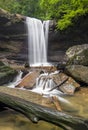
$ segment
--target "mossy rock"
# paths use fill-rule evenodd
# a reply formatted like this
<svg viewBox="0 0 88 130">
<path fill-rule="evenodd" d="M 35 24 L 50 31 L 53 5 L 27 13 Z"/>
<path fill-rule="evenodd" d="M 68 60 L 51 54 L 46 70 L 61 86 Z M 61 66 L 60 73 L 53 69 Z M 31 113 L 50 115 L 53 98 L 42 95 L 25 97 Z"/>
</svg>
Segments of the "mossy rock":
<svg viewBox="0 0 88 130">
<path fill-rule="evenodd" d="M 15 70 L 5 65 L 1 62 L 0 63 L 0 85 L 2 85 L 10 82 L 14 79 L 18 72 Z"/>
<path fill-rule="evenodd" d="M 88 66 L 88 44 L 84 44 L 82 45 L 78 45 L 71 47 L 66 51 L 67 61 L 67 65 L 73 65 L 71 64 L 81 65 Z"/>
<path fill-rule="evenodd" d="M 4 64 L 4 63 L 0 61 L 0 67 L 5 65 Z"/>
<path fill-rule="evenodd" d="M 78 82 L 84 83 L 88 85 L 88 67 L 87 66 L 79 65 L 68 65 L 67 67 L 66 65 L 65 72 L 65 73 L 69 75 L 75 79 L 76 81 L 80 81 Z"/>
</svg>

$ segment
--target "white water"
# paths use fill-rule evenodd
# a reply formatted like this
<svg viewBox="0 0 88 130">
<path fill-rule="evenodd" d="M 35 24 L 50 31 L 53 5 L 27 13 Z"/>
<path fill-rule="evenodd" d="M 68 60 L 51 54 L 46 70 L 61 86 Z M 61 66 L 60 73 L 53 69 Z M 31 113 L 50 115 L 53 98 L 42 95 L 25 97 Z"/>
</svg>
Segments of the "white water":
<svg viewBox="0 0 88 130">
<path fill-rule="evenodd" d="M 49 21 L 46 21 L 45 23 L 45 20 L 43 24 L 42 21 L 38 19 L 27 17 L 26 19 L 28 34 L 28 43 L 29 59 L 29 65 L 32 66 L 42 66 L 42 65 L 46 66 L 48 64 L 47 61 L 47 54 L 48 34 L 49 25 Z M 44 35 L 44 31 L 45 29 L 45 33 Z"/>
<path fill-rule="evenodd" d="M 34 88 L 31 90 L 30 91 L 38 93 L 44 96 L 44 97 L 48 97 L 57 96 L 57 97 L 59 100 L 60 101 L 67 104 L 70 104 L 70 102 L 63 97 L 62 96 L 64 95 L 63 92 L 60 91 L 56 89 L 53 89 L 57 84 L 53 81 L 52 76 L 52 75 L 60 73 L 58 72 L 60 71 L 56 71 L 49 74 L 47 73 L 42 74 L 36 79 L 36 83 L 35 88 Z M 51 90 L 52 88 L 52 91 L 49 90 Z"/>
<path fill-rule="evenodd" d="M 50 21 L 48 19 L 47 21 L 43 21 L 44 34 L 45 38 L 46 50 L 48 50 L 48 40 L 49 28 L 49 23 Z"/>
<path fill-rule="evenodd" d="M 45 97 L 48 97 L 57 96 L 60 101 L 65 103 L 70 104 L 70 102 L 64 98 L 60 96 L 63 96 L 63 93 L 61 91 L 54 89 L 51 91 L 50 90 L 56 86 L 55 82 L 51 79 L 53 78 L 47 78 L 48 75 L 48 77 L 53 75 L 56 74 L 60 73 L 58 72 L 60 71 L 56 71 L 54 72 L 49 74 L 47 73 L 42 74 L 36 79 L 36 83 L 35 88 L 31 89 L 33 90 L 28 90 L 30 91 L 41 94 L 42 95 Z M 20 71 L 14 80 L 14 81 L 6 85 L 7 86 L 11 88 L 15 88 L 15 86 L 19 84 L 21 82 L 22 78 L 22 76 L 23 72 L 21 71 Z M 21 88 L 18 89 L 26 90 L 23 85 Z"/>
<path fill-rule="evenodd" d="M 30 91 L 36 92 L 44 96 L 47 96 L 58 95 L 58 96 L 63 93 L 55 89 L 51 91 L 50 90 L 56 86 L 56 85 L 52 78 L 50 77 L 54 74 L 59 73 L 59 71 L 55 71 L 55 73 L 49 73 L 51 74 L 45 73 L 40 75 L 36 80 L 36 84 L 34 89 Z"/>
<path fill-rule="evenodd" d="M 16 85 L 19 84 L 22 78 L 22 76 L 23 72 L 21 71 L 19 71 L 17 76 L 16 77 L 13 81 L 14 82 L 12 82 L 8 84 L 6 85 L 11 88 L 15 88 Z"/>
</svg>

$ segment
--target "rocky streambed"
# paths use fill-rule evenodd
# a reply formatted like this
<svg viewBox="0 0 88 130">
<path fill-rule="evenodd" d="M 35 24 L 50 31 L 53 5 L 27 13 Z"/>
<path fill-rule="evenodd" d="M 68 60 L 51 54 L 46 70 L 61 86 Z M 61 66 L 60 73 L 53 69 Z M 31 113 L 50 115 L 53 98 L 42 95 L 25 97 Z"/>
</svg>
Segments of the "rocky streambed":
<svg viewBox="0 0 88 130">
<path fill-rule="evenodd" d="M 87 130 L 87 124 L 86 119 L 87 121 L 87 116 L 85 116 L 85 113 L 87 108 L 88 107 L 83 105 L 83 107 L 82 108 L 82 104 L 84 101 L 87 105 L 87 100 L 80 94 L 84 89 L 80 87 L 80 84 L 78 83 L 73 79 L 67 75 L 63 73 L 60 70 L 56 71 L 56 68 L 53 69 L 49 67 L 48 69 L 42 68 L 35 68 L 27 69 L 28 73 L 28 74 L 24 76 L 20 82 L 14 87 L 16 88 L 9 88 L 6 86 L 4 86 L 0 87 L 0 103 L 3 104 L 2 106 L 11 108 L 22 113 L 34 122 L 38 122 L 40 120 L 44 120 L 55 124 L 65 128 L 65 129 L 72 128 L 72 127 L 76 129 L 74 130 L 78 130 L 79 126 L 83 129 Z M 56 85 L 54 87 L 50 88 L 50 91 L 57 90 L 57 92 L 60 94 L 52 95 L 52 94 L 46 97 L 42 97 L 47 95 L 44 93 L 39 94 L 34 92 L 31 92 L 31 89 L 34 89 L 36 79 L 39 75 L 42 75 L 42 77 L 46 82 L 46 79 L 50 79 L 52 78 Z M 48 71 L 48 75 L 44 76 L 43 74 Z M 83 97 L 83 100 L 82 98 L 79 104 L 78 104 L 80 97 Z M 78 91 L 79 89 L 79 92 L 76 92 L 76 90 Z M 40 77 L 39 81 L 40 79 L 41 81 L 41 76 Z M 43 88 L 44 89 L 45 89 L 44 85 Z M 87 89 L 86 87 L 86 91 L 88 91 Z M 60 91 L 61 93 L 61 94 L 59 93 Z M 83 94 L 86 95 L 86 94 L 87 93 Z"/>
</svg>

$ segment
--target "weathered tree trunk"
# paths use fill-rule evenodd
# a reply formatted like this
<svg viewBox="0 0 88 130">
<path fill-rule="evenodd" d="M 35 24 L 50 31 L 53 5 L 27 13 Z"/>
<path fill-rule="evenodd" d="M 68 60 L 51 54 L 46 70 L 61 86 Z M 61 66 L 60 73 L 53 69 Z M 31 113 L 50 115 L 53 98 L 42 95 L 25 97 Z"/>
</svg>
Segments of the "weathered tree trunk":
<svg viewBox="0 0 88 130">
<path fill-rule="evenodd" d="M 7 106 L 13 109 L 22 113 L 34 122 L 38 122 L 40 120 L 44 120 L 55 124 L 60 126 L 66 130 L 77 130 L 81 128 L 83 130 L 88 130 L 88 127 L 86 121 L 82 118 L 73 116 L 63 112 L 60 112 L 54 109 L 42 106 L 38 104 L 30 102 L 31 101 L 27 101 L 25 100 L 11 95 L 0 92 L 0 102 L 5 104 Z"/>
</svg>

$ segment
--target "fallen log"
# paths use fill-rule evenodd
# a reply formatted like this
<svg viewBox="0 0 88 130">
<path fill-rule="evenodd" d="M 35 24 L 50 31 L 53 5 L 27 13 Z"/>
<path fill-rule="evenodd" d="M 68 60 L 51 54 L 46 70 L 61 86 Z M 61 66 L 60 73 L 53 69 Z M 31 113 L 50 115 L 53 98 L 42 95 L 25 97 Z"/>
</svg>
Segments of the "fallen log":
<svg viewBox="0 0 88 130">
<path fill-rule="evenodd" d="M 60 126 L 66 130 L 78 130 L 80 127 L 82 130 L 85 129 L 83 130 L 88 130 L 88 127 L 86 122 L 85 119 L 81 118 L 82 117 L 73 116 L 69 114 L 64 112 L 60 112 L 54 109 L 46 107 L 43 106 L 35 103 L 33 103 L 29 101 L 27 101 L 21 98 L 13 96 L 12 95 L 0 92 L 0 102 L 5 104 L 6 106 L 15 110 L 22 113 L 32 121 L 35 122 L 39 122 L 37 121 L 42 120 L 50 122 Z"/>
<path fill-rule="evenodd" d="M 62 109 L 58 99 L 56 96 L 52 96 L 52 100 L 55 105 L 57 110 L 60 111 L 62 111 Z"/>
<path fill-rule="evenodd" d="M 49 90 L 50 91 L 54 90 L 54 89 L 58 88 L 65 83 L 68 79 L 68 77 L 65 79 L 60 83 L 54 87 Z"/>
</svg>

